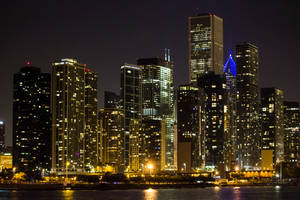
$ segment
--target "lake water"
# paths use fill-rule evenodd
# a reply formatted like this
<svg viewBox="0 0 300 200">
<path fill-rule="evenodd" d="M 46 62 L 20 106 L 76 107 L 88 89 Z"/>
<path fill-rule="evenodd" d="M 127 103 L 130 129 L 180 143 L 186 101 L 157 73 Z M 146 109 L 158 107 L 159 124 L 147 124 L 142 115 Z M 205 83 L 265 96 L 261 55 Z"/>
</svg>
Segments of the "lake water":
<svg viewBox="0 0 300 200">
<path fill-rule="evenodd" d="M 300 199 L 300 187 L 289 186 L 285 187 L 279 186 L 274 187 L 272 186 L 267 186 L 265 187 L 225 187 L 195 188 L 173 189 L 157 189 L 137 190 L 109 190 L 105 191 L 95 190 L 74 190 L 52 191 L 20 191 L 0 190 L 0 199 L 3 200 L 9 199 L 14 200 L 33 200 L 37 199 L 42 200 L 114 200 L 157 200 L 161 199 L 166 200 L 188 200 L 201 199 L 248 200 L 273 200 L 290 199 L 288 200 Z"/>
</svg>

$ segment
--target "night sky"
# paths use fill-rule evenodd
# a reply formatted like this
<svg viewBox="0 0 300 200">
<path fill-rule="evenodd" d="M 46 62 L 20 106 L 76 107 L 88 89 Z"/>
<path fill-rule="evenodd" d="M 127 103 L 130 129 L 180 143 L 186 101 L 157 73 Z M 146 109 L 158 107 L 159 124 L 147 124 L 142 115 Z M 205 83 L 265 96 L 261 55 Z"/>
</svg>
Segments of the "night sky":
<svg viewBox="0 0 300 200">
<path fill-rule="evenodd" d="M 227 56 L 230 49 L 234 50 L 235 45 L 241 42 L 248 41 L 257 45 L 260 49 L 260 87 L 277 87 L 284 90 L 285 99 L 300 101 L 300 94 L 299 90 L 300 80 L 299 50 L 300 42 L 300 16 L 297 1 L 271 0 L 257 1 L 249 0 L 205 0 L 186 1 L 178 0 L 154 0 L 144 1 L 140 0 L 116 1 L 88 0 L 52 1 L 42 0 L 37 1 L 25 0 L 21 1 L 13 0 L 8 0 L 0 4 L 1 25 L 0 32 L 0 65 L 1 69 L 0 80 L 0 120 L 7 122 L 6 143 L 11 146 L 12 127 L 12 99 L 13 75 L 29 60 L 33 65 L 41 68 L 43 72 L 50 72 L 50 63 L 58 59 L 67 57 L 76 59 L 81 63 L 86 63 L 89 68 L 99 73 L 99 95 L 100 105 L 103 105 L 103 90 L 110 90 L 119 93 L 119 68 L 125 62 L 135 64 L 137 58 L 146 57 L 161 56 L 163 48 L 170 48 L 172 57 L 175 64 L 175 85 L 184 84 L 188 82 L 188 49 L 187 28 L 188 16 L 195 16 L 198 8 L 200 13 L 212 13 L 223 18 L 224 32 L 224 55 Z"/>
</svg>

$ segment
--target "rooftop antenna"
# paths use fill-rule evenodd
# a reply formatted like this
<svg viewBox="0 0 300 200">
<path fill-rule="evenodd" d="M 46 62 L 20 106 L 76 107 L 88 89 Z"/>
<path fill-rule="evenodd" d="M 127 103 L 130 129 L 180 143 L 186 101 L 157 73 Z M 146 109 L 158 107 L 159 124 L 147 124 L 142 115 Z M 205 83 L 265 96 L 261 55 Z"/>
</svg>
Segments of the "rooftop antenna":
<svg viewBox="0 0 300 200">
<path fill-rule="evenodd" d="M 199 8 L 196 8 L 196 16 L 200 15 L 199 14 Z"/>
</svg>

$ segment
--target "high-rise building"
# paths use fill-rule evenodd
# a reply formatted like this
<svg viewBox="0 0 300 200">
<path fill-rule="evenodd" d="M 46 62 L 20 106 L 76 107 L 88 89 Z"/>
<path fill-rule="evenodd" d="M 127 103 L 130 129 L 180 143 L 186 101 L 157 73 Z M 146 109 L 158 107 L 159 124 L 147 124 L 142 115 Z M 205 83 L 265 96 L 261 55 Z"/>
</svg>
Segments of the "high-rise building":
<svg viewBox="0 0 300 200">
<path fill-rule="evenodd" d="M 120 108 L 120 96 L 116 94 L 113 92 L 108 91 L 104 91 L 104 108 Z"/>
<path fill-rule="evenodd" d="M 59 172 L 65 173 L 66 169 L 69 173 L 74 173 L 88 171 L 93 171 L 97 166 L 99 157 L 97 155 L 97 146 L 99 142 L 97 127 L 97 74 L 86 68 L 87 67 L 73 59 L 62 59 L 52 63 L 52 142 L 52 168 L 54 172 L 61 173 Z"/>
<path fill-rule="evenodd" d="M 298 102 L 284 101 L 284 159 L 288 164 L 292 166 L 296 166 L 300 167 L 300 117 L 299 104 Z"/>
<path fill-rule="evenodd" d="M 236 100 L 237 96 L 236 79 L 236 64 L 230 52 L 229 56 L 224 66 L 223 71 L 226 79 L 227 101 L 227 109 L 225 113 L 225 117 L 227 124 L 225 124 L 225 128 L 227 132 L 225 136 L 225 170 L 228 171 L 232 171 L 235 169 L 236 165 L 236 145 L 237 123 L 236 125 L 237 113 Z"/>
<path fill-rule="evenodd" d="M 197 75 L 201 75 L 210 71 L 214 72 L 217 74 L 222 74 L 223 62 L 223 19 L 212 14 L 200 14 L 196 16 L 189 17 L 188 24 L 188 31 L 189 43 L 188 41 L 189 49 L 189 71 L 190 69 L 189 77 L 190 83 L 197 84 Z"/>
<path fill-rule="evenodd" d="M 273 154 L 273 167 L 280 163 L 284 161 L 284 130 L 283 99 L 283 91 L 276 88 L 261 88 L 261 151 L 272 150 Z"/>
<path fill-rule="evenodd" d="M 18 73 L 14 74 L 13 101 L 13 166 L 20 170 L 29 174 L 44 170 L 50 170 L 51 164 L 51 125 L 50 102 L 50 98 L 51 78 L 49 73 L 41 73 L 39 68 L 31 66 L 28 61 L 27 66 L 21 68 Z"/>
<path fill-rule="evenodd" d="M 166 125 L 165 129 L 166 131 L 164 141 L 165 139 L 165 146 L 165 157 L 160 158 L 164 160 L 165 166 L 161 166 L 161 170 L 168 169 L 174 169 L 174 103 L 174 84 L 173 63 L 169 60 L 164 60 L 160 58 L 145 58 L 137 60 L 137 65 L 141 67 L 142 71 L 142 117 L 155 120 L 164 120 Z"/>
<path fill-rule="evenodd" d="M 258 77 L 259 55 L 258 48 L 252 44 L 248 43 L 244 43 L 236 45 L 236 55 L 237 77 L 237 146 L 237 161 L 240 169 L 258 169 L 260 164 L 260 142 L 259 119 L 259 100 Z"/>
<path fill-rule="evenodd" d="M 99 114 L 99 120 L 100 142 L 100 150 L 101 166 L 111 166 L 117 172 L 123 172 L 125 168 L 124 161 L 124 115 L 122 110 L 117 108 L 103 108 L 105 109 L 100 109 Z"/>
<path fill-rule="evenodd" d="M 142 102 L 141 96 L 142 92 L 141 84 L 142 72 L 140 66 L 128 64 L 126 63 L 121 66 L 121 79 L 120 84 L 121 82 L 120 95 L 120 105 L 125 117 L 124 125 L 125 135 L 124 134 L 125 140 L 124 148 L 125 154 L 125 166 L 129 166 L 129 162 L 130 140 L 130 126 L 131 120 L 141 120 Z M 136 132 L 138 128 L 135 127 L 134 129 Z M 141 122 L 136 122 L 135 125 Z"/>
<path fill-rule="evenodd" d="M 198 77 L 198 86 L 203 89 L 206 95 L 205 102 L 204 100 L 205 124 L 205 168 L 210 171 L 217 171 L 223 177 L 225 170 L 225 152 L 226 136 L 229 132 L 228 120 L 227 115 L 228 103 L 226 83 L 226 78 L 222 75 L 218 75 L 213 72 L 208 73 Z"/>
<path fill-rule="evenodd" d="M 6 152 L 5 151 L 5 125 L 4 121 L 0 121 L 0 153 Z"/>
<path fill-rule="evenodd" d="M 204 115 L 204 105 L 205 95 L 203 89 L 189 85 L 180 85 L 177 94 L 177 128 L 178 132 L 177 141 L 177 167 L 178 171 L 185 172 L 190 172 L 195 171 L 200 169 L 204 169 L 205 147 L 205 143 L 204 124 L 205 120 Z"/>
<path fill-rule="evenodd" d="M 85 165 L 88 170 L 93 169 L 94 171 L 98 165 L 99 167 L 99 151 L 98 153 L 97 149 L 99 146 L 99 141 L 97 121 L 98 117 L 97 110 L 98 99 L 97 96 L 98 92 L 97 91 L 98 89 L 97 84 L 98 78 L 98 74 L 86 68 L 85 69 L 85 87 L 84 91 L 85 99 L 85 151 Z"/>
<path fill-rule="evenodd" d="M 141 128 L 139 135 L 139 161 L 140 167 L 139 167 L 141 171 L 145 172 L 148 170 L 147 167 L 150 163 L 153 167 L 153 171 L 160 171 L 162 167 L 161 168 L 162 162 L 162 142 L 163 138 L 162 137 L 166 134 L 162 131 L 166 130 L 161 127 L 165 124 L 161 120 L 148 118 L 147 117 L 142 119 Z"/>
</svg>

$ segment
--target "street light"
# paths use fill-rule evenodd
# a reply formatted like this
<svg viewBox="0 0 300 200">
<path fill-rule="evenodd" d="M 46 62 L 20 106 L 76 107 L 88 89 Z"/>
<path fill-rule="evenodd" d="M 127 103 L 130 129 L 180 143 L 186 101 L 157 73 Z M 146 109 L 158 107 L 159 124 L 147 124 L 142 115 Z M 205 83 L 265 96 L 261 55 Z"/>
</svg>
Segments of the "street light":
<svg viewBox="0 0 300 200">
<path fill-rule="evenodd" d="M 239 171 L 239 167 L 237 165 L 235 168 L 235 171 Z"/>
<path fill-rule="evenodd" d="M 147 167 L 149 170 L 150 175 L 151 177 L 151 172 L 154 167 L 153 164 L 149 163 L 148 162 Z"/>
</svg>

